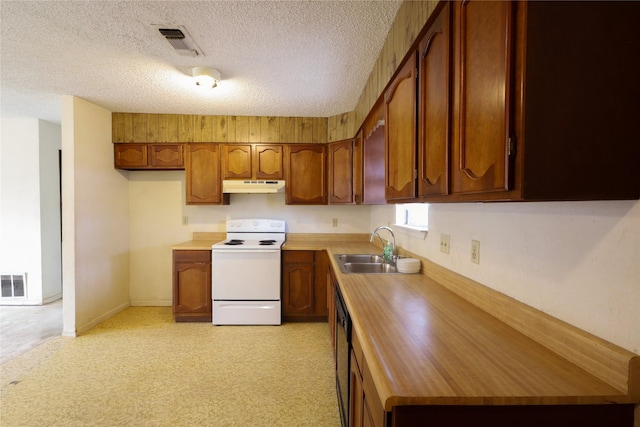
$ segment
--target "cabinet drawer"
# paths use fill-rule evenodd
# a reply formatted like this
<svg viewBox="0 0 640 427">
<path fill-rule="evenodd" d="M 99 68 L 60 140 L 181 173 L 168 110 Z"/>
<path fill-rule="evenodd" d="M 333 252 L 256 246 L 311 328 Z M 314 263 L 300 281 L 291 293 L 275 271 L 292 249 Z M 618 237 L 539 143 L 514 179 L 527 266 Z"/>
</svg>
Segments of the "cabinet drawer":
<svg viewBox="0 0 640 427">
<path fill-rule="evenodd" d="M 174 250 L 173 252 L 174 262 L 177 263 L 183 262 L 198 263 L 204 263 L 211 264 L 211 250 Z"/>
<path fill-rule="evenodd" d="M 283 258 L 285 263 L 314 263 L 314 251 L 283 251 Z"/>
</svg>

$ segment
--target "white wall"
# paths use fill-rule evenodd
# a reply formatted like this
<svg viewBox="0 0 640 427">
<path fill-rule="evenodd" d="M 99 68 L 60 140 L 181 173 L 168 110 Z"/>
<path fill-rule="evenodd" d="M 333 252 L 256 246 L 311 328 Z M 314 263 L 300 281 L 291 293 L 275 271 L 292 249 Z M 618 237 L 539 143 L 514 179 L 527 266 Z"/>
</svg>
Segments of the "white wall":
<svg viewBox="0 0 640 427">
<path fill-rule="evenodd" d="M 129 197 L 127 176 L 113 168 L 113 148 L 111 140 L 111 112 L 74 96 L 62 96 L 63 193 L 63 259 L 64 281 L 63 319 L 65 335 L 74 335 L 87 330 L 121 310 L 129 306 Z"/>
<path fill-rule="evenodd" d="M 194 231 L 210 231 L 225 232 L 225 219 L 254 217 L 284 219 L 287 223 L 287 233 L 370 233 L 369 206 L 285 206 L 284 194 L 232 194 L 229 206 L 186 206 L 184 191 L 184 171 L 138 172 L 129 172 L 130 240 L 131 261 L 130 278 L 131 305 L 171 305 L 172 298 L 171 287 L 172 269 L 171 246 L 191 239 Z M 332 218 L 338 218 L 338 227 L 332 227 Z M 182 225 L 183 216 L 188 217 L 188 225 Z"/>
<path fill-rule="evenodd" d="M 43 302 L 49 302 L 62 298 L 62 275 L 61 242 L 60 185 L 59 151 L 61 147 L 61 129 L 59 125 L 44 121 L 39 121 L 40 147 L 40 186 L 41 245 L 42 273 L 42 294 Z"/>
<path fill-rule="evenodd" d="M 37 305 L 49 302 L 60 298 L 62 289 L 61 280 L 61 270 L 58 151 L 61 145 L 60 138 L 60 127 L 55 124 L 28 118 L 2 118 L 0 146 L 0 273 L 27 273 L 27 299 L 2 300 L 2 304 L 14 304 Z"/>
<path fill-rule="evenodd" d="M 640 352 L 640 201 L 607 201 L 602 202 L 512 203 L 475 204 L 431 204 L 429 215 L 429 233 L 423 241 L 397 232 L 399 246 L 490 287 L 575 326 L 636 353 Z M 373 225 L 393 223 L 394 211 L 392 207 L 376 207 L 371 210 Z M 480 240 L 480 265 L 470 263 L 471 239 Z M 440 234 L 450 234 L 450 255 L 439 252 Z"/>
</svg>

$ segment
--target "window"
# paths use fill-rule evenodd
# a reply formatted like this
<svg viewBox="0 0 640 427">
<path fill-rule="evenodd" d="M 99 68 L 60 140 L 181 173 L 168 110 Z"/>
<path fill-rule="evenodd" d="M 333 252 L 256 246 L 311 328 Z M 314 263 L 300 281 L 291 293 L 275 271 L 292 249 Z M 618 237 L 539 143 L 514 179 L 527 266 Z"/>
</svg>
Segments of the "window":
<svg viewBox="0 0 640 427">
<path fill-rule="evenodd" d="M 429 205 L 425 203 L 413 203 L 409 204 L 396 204 L 396 220 L 395 225 L 422 232 L 426 232 L 428 229 L 428 209 Z"/>
</svg>

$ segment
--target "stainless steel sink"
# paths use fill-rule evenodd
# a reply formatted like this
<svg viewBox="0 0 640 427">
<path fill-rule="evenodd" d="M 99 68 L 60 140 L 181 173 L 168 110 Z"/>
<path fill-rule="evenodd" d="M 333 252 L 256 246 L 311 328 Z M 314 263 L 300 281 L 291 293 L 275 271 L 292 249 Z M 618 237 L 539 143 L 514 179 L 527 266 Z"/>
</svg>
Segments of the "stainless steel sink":
<svg viewBox="0 0 640 427">
<path fill-rule="evenodd" d="M 336 257 L 342 273 L 377 274 L 397 273 L 397 267 L 392 263 L 386 262 L 382 256 L 371 254 L 338 254 Z"/>
<path fill-rule="evenodd" d="M 396 273 L 397 271 L 396 267 L 389 263 L 343 263 L 344 270 L 349 273 Z"/>
<path fill-rule="evenodd" d="M 341 254 L 337 255 L 337 259 L 342 263 L 383 263 L 385 262 L 384 258 L 378 255 L 372 254 Z"/>
</svg>

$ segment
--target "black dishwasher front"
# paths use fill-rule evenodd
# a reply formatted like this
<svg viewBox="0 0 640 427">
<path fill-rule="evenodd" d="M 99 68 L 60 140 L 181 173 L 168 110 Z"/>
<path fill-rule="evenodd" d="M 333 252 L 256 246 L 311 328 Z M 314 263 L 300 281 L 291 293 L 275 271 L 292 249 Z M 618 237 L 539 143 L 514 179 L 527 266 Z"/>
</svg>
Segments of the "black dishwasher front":
<svg viewBox="0 0 640 427">
<path fill-rule="evenodd" d="M 349 389 L 350 367 L 351 327 L 351 320 L 338 286 L 336 286 L 336 332 L 335 336 L 336 366 L 336 382 L 338 401 L 340 409 L 341 423 L 343 427 L 348 427 L 349 423 Z"/>
</svg>

